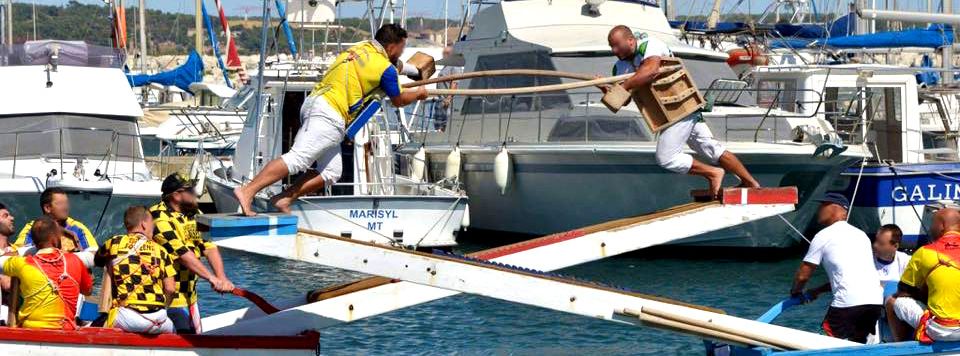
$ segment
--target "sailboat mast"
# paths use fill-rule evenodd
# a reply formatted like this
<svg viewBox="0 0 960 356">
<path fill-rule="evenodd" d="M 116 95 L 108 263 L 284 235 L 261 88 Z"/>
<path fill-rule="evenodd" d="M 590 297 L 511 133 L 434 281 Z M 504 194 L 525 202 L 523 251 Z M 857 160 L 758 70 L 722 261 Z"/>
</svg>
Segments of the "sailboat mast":
<svg viewBox="0 0 960 356">
<path fill-rule="evenodd" d="M 7 3 L 7 24 L 6 22 L 7 28 L 7 42 L 8 48 L 12 50 L 13 42 L 13 0 L 8 0 Z"/>
<path fill-rule="evenodd" d="M 714 0 L 713 7 L 707 21 L 707 28 L 712 30 L 716 28 L 718 21 L 719 23 L 720 9 L 721 11 L 722 0 Z"/>
<path fill-rule="evenodd" d="M 202 53 L 203 39 L 202 34 L 203 34 L 202 30 L 203 26 L 202 17 L 202 0 L 196 0 L 195 5 L 195 48 L 198 53 Z"/>
<path fill-rule="evenodd" d="M 36 16 L 37 18 L 36 9 L 36 0 L 34 0 L 32 4 L 32 14 L 33 34 L 33 40 L 36 41 L 37 39 L 37 31 Z"/>
<path fill-rule="evenodd" d="M 942 46 L 942 61 L 945 72 L 942 76 L 944 84 L 948 84 L 953 83 L 953 73 L 949 71 L 953 70 L 953 45 Z M 953 15 L 953 0 L 941 0 L 943 13 L 947 15 Z"/>
<path fill-rule="evenodd" d="M 146 58 L 147 54 L 146 45 L 146 36 L 145 29 L 146 25 L 145 12 L 145 0 L 139 0 L 139 37 L 140 67 L 141 73 L 146 73 L 146 65 L 147 61 Z"/>
</svg>

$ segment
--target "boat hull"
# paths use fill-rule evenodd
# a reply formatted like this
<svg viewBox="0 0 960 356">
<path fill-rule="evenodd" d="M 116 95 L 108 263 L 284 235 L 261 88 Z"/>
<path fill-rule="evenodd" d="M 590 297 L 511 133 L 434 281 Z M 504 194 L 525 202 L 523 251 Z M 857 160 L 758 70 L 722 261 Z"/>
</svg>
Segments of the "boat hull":
<svg viewBox="0 0 960 356">
<path fill-rule="evenodd" d="M 83 184 L 73 184 L 69 182 L 57 183 L 51 182 L 49 186 L 56 186 L 64 189 L 71 200 L 71 217 L 84 223 L 99 240 L 117 234 L 123 233 L 124 229 L 122 224 L 124 211 L 129 207 L 134 205 L 149 206 L 160 200 L 160 181 L 135 182 L 119 180 L 107 185 L 90 186 Z M 0 179 L 0 200 L 16 218 L 17 228 L 29 221 L 41 215 L 40 202 L 40 195 L 46 186 L 38 178 L 14 178 L 12 179 Z"/>
<path fill-rule="evenodd" d="M 960 200 L 960 162 L 926 164 L 900 164 L 864 167 L 861 175 L 859 166 L 848 168 L 842 175 L 837 185 L 846 188 L 842 191 L 851 201 L 853 205 L 849 221 L 869 234 L 876 232 L 880 226 L 887 224 L 897 224 L 903 232 L 902 246 L 906 248 L 914 248 L 928 241 L 927 231 L 922 222 L 925 205 L 944 200 Z"/>
<path fill-rule="evenodd" d="M 503 195 L 495 182 L 494 171 L 495 149 L 460 146 L 463 156 L 461 179 L 471 200 L 471 226 L 481 229 L 537 235 L 543 235 L 626 217 L 635 216 L 690 202 L 690 190 L 707 188 L 702 178 L 675 174 L 665 171 L 656 164 L 653 147 L 601 149 L 590 147 L 582 148 L 550 149 L 517 145 L 510 147 L 513 169 L 512 184 Z M 823 193 L 844 168 L 858 158 L 850 156 L 841 156 L 829 159 L 811 158 L 811 154 L 780 154 L 765 152 L 756 154 L 738 153 L 739 157 L 763 186 L 797 186 L 800 193 L 800 202 L 796 211 L 783 216 L 801 231 L 807 228 L 816 211 L 817 203 L 810 203 L 810 198 Z M 770 218 L 756 222 L 678 241 L 678 245 L 740 247 L 790 247 L 802 240 L 778 218 Z M 450 146 L 427 149 L 431 180 L 441 179 Z M 724 185 L 737 185 L 736 179 L 729 174 Z"/>
<path fill-rule="evenodd" d="M 284 356 L 307 355 L 316 355 L 319 347 L 319 333 L 310 332 L 297 336 L 264 337 L 244 336 L 176 335 L 172 334 L 158 335 L 145 335 L 123 332 L 115 329 L 87 328 L 75 331 L 12 328 L 2 327 L 0 331 L 0 347 L 6 355 L 148 355 L 152 356 L 171 355 L 241 355 L 245 356 L 262 355 L 280 355 Z"/>
<path fill-rule="evenodd" d="M 466 196 L 410 195 L 346 195 L 342 196 L 317 196 L 307 197 L 293 205 L 291 213 L 298 217 L 298 227 L 370 242 L 388 244 L 393 243 L 424 248 L 456 246 L 456 236 L 462 224 L 468 200 Z M 219 212 L 229 213 L 238 211 L 238 203 L 233 194 L 234 185 L 211 175 L 207 181 L 208 191 Z M 258 197 L 255 201 L 255 210 L 269 211 L 267 198 Z"/>
</svg>

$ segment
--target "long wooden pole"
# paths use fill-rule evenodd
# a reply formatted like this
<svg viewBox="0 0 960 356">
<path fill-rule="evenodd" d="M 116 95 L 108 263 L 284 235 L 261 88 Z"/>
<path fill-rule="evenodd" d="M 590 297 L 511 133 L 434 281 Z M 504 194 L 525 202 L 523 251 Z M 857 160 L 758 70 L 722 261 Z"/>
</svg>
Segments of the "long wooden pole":
<svg viewBox="0 0 960 356">
<path fill-rule="evenodd" d="M 514 95 L 521 94 L 530 94 L 559 91 L 610 84 L 616 83 L 632 77 L 635 73 L 628 73 L 623 75 L 576 82 L 550 85 L 510 88 L 486 89 L 437 89 L 427 90 L 428 95 L 449 95 L 480 96 Z"/>
<path fill-rule="evenodd" d="M 403 88 L 410 88 L 437 83 L 469 79 L 481 77 L 500 76 L 509 76 L 515 75 L 536 76 L 557 77 L 581 80 L 592 80 L 597 78 L 591 75 L 578 73 L 567 72 L 548 70 L 522 69 L 507 69 L 503 70 L 493 70 L 469 72 L 417 81 L 404 84 Z"/>
</svg>

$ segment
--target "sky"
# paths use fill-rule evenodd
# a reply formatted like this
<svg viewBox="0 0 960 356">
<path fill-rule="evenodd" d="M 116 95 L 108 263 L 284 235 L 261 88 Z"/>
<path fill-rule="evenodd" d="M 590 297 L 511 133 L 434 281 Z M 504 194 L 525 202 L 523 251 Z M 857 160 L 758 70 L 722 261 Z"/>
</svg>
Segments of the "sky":
<svg viewBox="0 0 960 356">
<path fill-rule="evenodd" d="M 444 0 L 408 0 L 408 16 L 413 17 L 419 16 L 437 18 L 442 18 Z M 722 13 L 741 12 L 748 12 L 759 13 L 774 0 L 724 0 Z M 258 9 L 263 4 L 262 0 L 221 0 L 228 15 L 235 16 L 242 16 L 245 10 L 249 15 L 260 14 Z M 158 9 L 169 12 L 180 12 L 193 13 L 194 0 L 146 0 L 147 8 Z M 677 14 L 708 14 L 713 0 L 675 0 Z M 897 4 L 897 8 L 901 10 L 924 10 L 928 1 L 918 0 L 865 0 L 869 3 L 874 2 L 878 7 L 882 7 L 886 4 Z M 840 9 L 845 10 L 850 0 L 808 0 L 817 6 L 819 12 L 834 12 Z M 365 8 L 364 3 L 360 2 L 354 4 L 343 4 L 343 14 L 347 17 L 359 17 Z M 460 18 L 462 0 L 447 0 L 449 5 L 448 16 L 452 18 Z M 39 4 L 65 5 L 69 0 L 15 0 L 19 3 L 27 3 L 34 1 Z M 104 0 L 78 0 L 82 3 L 97 4 L 103 4 Z M 208 8 L 214 5 L 213 0 L 206 0 Z M 129 4 L 136 4 L 138 0 L 124 0 Z M 955 4 L 953 9 L 960 10 Z M 935 0 L 938 4 L 941 0 Z"/>
</svg>

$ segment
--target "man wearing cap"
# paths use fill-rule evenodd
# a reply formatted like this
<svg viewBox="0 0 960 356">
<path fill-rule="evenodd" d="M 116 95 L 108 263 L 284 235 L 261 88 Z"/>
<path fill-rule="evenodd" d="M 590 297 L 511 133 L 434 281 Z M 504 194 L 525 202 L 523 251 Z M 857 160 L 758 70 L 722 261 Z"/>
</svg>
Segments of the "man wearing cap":
<svg viewBox="0 0 960 356">
<path fill-rule="evenodd" d="M 797 271 L 790 295 L 797 297 L 806 294 L 811 300 L 827 291 L 832 291 L 833 299 L 823 321 L 822 326 L 827 335 L 862 343 L 866 342 L 867 336 L 875 330 L 875 325 L 881 314 L 883 294 L 878 274 L 873 263 L 874 258 L 870 240 L 864 232 L 846 222 L 848 209 L 850 204 L 846 197 L 837 193 L 829 193 L 820 199 L 821 204 L 817 216 L 818 221 L 824 228 L 814 236 L 807 253 Z M 827 284 L 808 290 L 804 294 L 804 288 L 813 273 L 821 264 L 824 268 L 829 280 Z"/>
<path fill-rule="evenodd" d="M 197 303 L 196 283 L 199 277 L 208 281 L 214 290 L 222 293 L 233 291 L 233 285 L 225 275 L 223 263 L 216 245 L 203 239 L 197 230 L 194 217 L 199 213 L 196 194 L 194 190 L 194 182 L 175 173 L 165 178 L 162 184 L 162 201 L 151 207 L 150 211 L 155 223 L 153 240 L 164 248 L 174 261 L 176 291 L 167 309 L 169 319 L 173 321 L 177 333 L 199 333 L 203 330 L 200 325 L 200 315 Z M 213 273 L 200 261 L 200 257 L 206 257 Z"/>
</svg>

